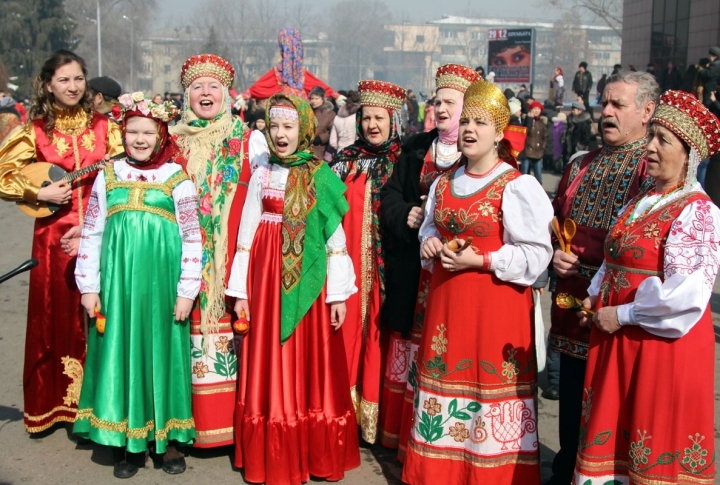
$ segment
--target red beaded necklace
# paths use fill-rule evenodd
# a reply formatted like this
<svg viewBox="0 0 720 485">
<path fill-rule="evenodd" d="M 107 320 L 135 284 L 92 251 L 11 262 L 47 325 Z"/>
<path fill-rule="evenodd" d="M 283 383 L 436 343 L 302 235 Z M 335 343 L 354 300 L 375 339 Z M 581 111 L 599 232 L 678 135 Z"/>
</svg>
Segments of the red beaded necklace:
<svg viewBox="0 0 720 485">
<path fill-rule="evenodd" d="M 480 174 L 475 174 L 468 171 L 467 167 L 465 167 L 465 174 L 472 178 L 478 178 L 476 179 L 482 178 L 493 172 L 503 161 L 502 160 L 498 160 L 489 170 Z"/>
<path fill-rule="evenodd" d="M 668 197 L 683 187 L 685 183 L 681 183 L 661 193 L 656 192 L 653 190 L 648 190 L 646 193 L 636 197 L 635 202 L 626 210 L 621 218 L 614 226 L 611 237 L 615 239 L 620 239 L 624 233 L 630 230 L 635 225 L 637 221 L 641 220 L 653 210 L 659 204 Z M 649 206 L 639 217 L 633 217 L 636 208 L 640 202 L 650 195 L 660 195 L 660 198 Z"/>
</svg>

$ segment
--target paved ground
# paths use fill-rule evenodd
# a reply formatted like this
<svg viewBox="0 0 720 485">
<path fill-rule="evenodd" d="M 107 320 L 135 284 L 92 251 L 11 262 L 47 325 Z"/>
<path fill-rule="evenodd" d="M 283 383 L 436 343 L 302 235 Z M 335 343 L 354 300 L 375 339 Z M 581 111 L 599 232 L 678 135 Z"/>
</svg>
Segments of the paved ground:
<svg viewBox="0 0 720 485">
<path fill-rule="evenodd" d="M 0 288 L 0 369 L 3 369 L 0 380 L 0 484 L 94 484 L 114 481 L 112 474 L 112 459 L 108 450 L 95 446 L 77 446 L 68 439 L 63 428 L 42 439 L 30 439 L 23 428 L 22 369 L 28 282 L 26 274 L 3 283 Z M 222 483 L 243 483 L 242 474 L 232 468 L 231 448 L 223 448 L 209 452 L 191 452 L 186 473 L 178 476 L 167 475 L 159 469 L 145 468 L 129 481 L 138 484 L 173 483 L 213 484 Z M 33 223 L 10 203 L 0 203 L 0 231 L 3 250 L 0 254 L 0 274 L 11 270 L 29 257 Z M 401 471 L 393 451 L 376 446 L 362 449 L 362 466 L 347 473 L 344 483 L 351 485 L 399 484 Z M 544 479 L 549 477 L 551 461 L 558 448 L 557 433 L 557 403 L 539 398 L 539 429 Z M 720 341 L 720 285 L 716 285 L 713 300 L 716 342 Z M 556 176 L 545 173 L 544 184 L 549 193 L 554 191 L 558 180 Z M 546 327 L 549 323 L 549 295 L 543 297 Z M 715 431 L 716 449 L 720 443 L 719 434 Z M 544 387 L 544 376 L 541 376 L 540 387 Z M 714 371 L 718 374 L 718 358 Z M 716 392 L 716 402 L 720 397 L 720 393 Z M 716 405 L 716 423 L 718 414 Z"/>
</svg>

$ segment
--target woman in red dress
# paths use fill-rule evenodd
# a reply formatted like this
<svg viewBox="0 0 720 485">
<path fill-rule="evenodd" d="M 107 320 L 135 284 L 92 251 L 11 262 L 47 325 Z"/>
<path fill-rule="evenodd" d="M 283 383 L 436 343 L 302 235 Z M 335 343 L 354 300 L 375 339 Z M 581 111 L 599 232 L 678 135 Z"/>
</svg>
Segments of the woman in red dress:
<svg viewBox="0 0 720 485">
<path fill-rule="evenodd" d="M 551 205 L 543 189 L 533 177 L 520 174 L 502 139 L 510 116 L 507 100 L 497 87 L 483 80 L 472 84 L 465 93 L 459 133 L 459 145 L 463 155 L 460 166 L 439 177 L 431 186 L 426 207 L 428 215 L 420 229 L 422 264 L 433 271 L 428 298 L 423 332 L 418 353 L 415 380 L 415 414 L 403 470 L 403 481 L 412 484 L 450 483 L 455 484 L 531 485 L 540 483 L 536 398 L 536 363 L 533 333 L 531 285 L 547 267 L 551 257 L 550 224 L 553 214 Z"/>
<path fill-rule="evenodd" d="M 349 254 L 359 279 L 359 292 L 347 300 L 347 320 L 341 332 L 344 338 L 351 393 L 363 439 L 370 444 L 376 441 L 378 430 L 378 420 L 383 358 L 380 319 L 380 310 L 385 297 L 385 264 L 388 242 L 380 226 L 381 214 L 380 190 L 391 176 L 400 152 L 400 112 L 405 95 L 404 89 L 391 83 L 376 81 L 360 81 L 358 85 L 361 107 L 356 114 L 358 138 L 355 143 L 341 151 L 333 160 L 332 167 L 347 186 L 346 197 L 350 208 L 343 221 Z"/>
<path fill-rule="evenodd" d="M 436 75 L 436 95 L 433 108 L 438 127 L 427 133 L 415 135 L 404 142 L 402 152 L 391 178 L 381 191 L 383 227 L 394 236 L 392 265 L 388 266 L 386 279 L 387 297 L 381 312 L 381 321 L 384 328 L 391 331 L 387 353 L 380 407 L 379 425 L 381 445 L 399 449 L 397 458 L 403 461 L 413 415 L 413 390 L 408 378 L 409 373 L 416 374 L 414 363 L 422 332 L 427 294 L 432 273 L 420 269 L 418 231 L 426 214 L 422 206 L 431 185 L 439 176 L 457 166 L 461 153 L 457 146 L 458 130 L 464 92 L 471 83 L 480 79 L 480 75 L 472 68 L 455 64 L 447 64 L 438 69 Z"/>
<path fill-rule="evenodd" d="M 346 312 L 345 300 L 357 291 L 352 264 L 348 256 L 341 221 L 348 207 L 343 194 L 345 188 L 324 162 L 315 158 L 312 150 L 316 121 L 309 103 L 295 96 L 279 94 L 270 98 L 267 118 L 270 165 L 260 165 L 252 176 L 239 230 L 237 249 L 226 294 L 236 297 L 235 310 L 239 317 L 244 312 L 250 321 L 250 329 L 243 343 L 235 427 L 235 466 L 245 469 L 245 481 L 273 485 L 290 485 L 308 481 L 311 475 L 333 481 L 342 479 L 345 471 L 360 465 L 356 420 L 350 396 L 342 335 L 338 330 L 343 323 Z"/>
<path fill-rule="evenodd" d="M 648 173 L 656 183 L 632 199 L 622 211 L 605 241 L 605 261 L 593 280 L 583 307 L 595 309 L 585 381 L 579 448 L 574 483 L 585 485 L 613 483 L 630 484 L 715 484 L 714 377 L 715 339 L 709 302 L 720 263 L 720 211 L 710 200 L 695 178 L 699 162 L 720 150 L 720 121 L 689 93 L 668 90 L 662 97 L 652 119 L 647 147 Z M 586 315 L 580 323 L 589 324 Z"/>
<path fill-rule="evenodd" d="M 61 50 L 53 54 L 45 63 L 33 84 L 34 97 L 30 115 L 32 120 L 7 138 L 0 150 L 0 198 L 11 201 L 24 201 L 31 204 L 46 202 L 61 205 L 60 209 L 50 217 L 36 219 L 31 256 L 40 262 L 30 275 L 23 382 L 24 394 L 24 423 L 28 433 L 39 433 L 59 422 L 74 422 L 82 382 L 86 345 L 86 333 L 80 294 L 74 281 L 75 255 L 62 250 L 60 240 L 65 233 L 82 224 L 97 171 L 90 172 L 72 183 L 56 182 L 46 187 L 35 187 L 20 171 L 33 161 L 53 163 L 68 173 L 87 167 L 103 159 L 107 153 L 112 156 L 123 151 L 119 128 L 105 116 L 94 111 L 92 99 L 86 84 L 87 69 L 84 60 L 70 51 Z"/>
</svg>

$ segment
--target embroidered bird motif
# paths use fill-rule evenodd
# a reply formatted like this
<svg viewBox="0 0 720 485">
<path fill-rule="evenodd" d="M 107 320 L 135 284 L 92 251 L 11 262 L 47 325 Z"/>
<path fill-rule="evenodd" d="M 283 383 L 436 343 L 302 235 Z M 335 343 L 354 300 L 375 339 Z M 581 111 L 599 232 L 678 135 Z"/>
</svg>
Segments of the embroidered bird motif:
<svg viewBox="0 0 720 485">
<path fill-rule="evenodd" d="M 491 429 L 494 439 L 502 444 L 501 450 L 508 450 L 508 446 L 514 450 L 520 449 L 520 440 L 527 433 L 535 432 L 536 426 L 532 411 L 525 402 L 518 400 L 515 401 L 496 403 L 491 404 L 488 412 L 484 416 L 491 419 Z"/>
</svg>

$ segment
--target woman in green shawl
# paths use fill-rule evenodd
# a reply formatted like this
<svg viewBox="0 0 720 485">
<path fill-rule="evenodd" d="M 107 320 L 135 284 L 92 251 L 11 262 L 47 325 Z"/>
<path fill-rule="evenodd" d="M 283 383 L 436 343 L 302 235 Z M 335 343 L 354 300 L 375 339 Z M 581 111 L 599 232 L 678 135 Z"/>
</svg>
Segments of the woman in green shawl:
<svg viewBox="0 0 720 485">
<path fill-rule="evenodd" d="M 314 157 L 312 147 L 317 122 L 309 104 L 296 96 L 279 94 L 269 98 L 266 118 L 270 163 L 259 166 L 252 176 L 240 224 L 236 253 L 226 294 L 237 298 L 235 310 L 239 317 L 243 314 L 250 320 L 250 331 L 244 339 L 235 425 L 235 466 L 245 469 L 244 477 L 247 482 L 286 485 L 307 482 L 311 475 L 333 481 L 342 480 L 345 471 L 360 465 L 356 419 L 350 396 L 342 335 L 337 331 L 345 319 L 345 300 L 357 291 L 352 263 L 348 256 L 341 221 L 348 208 L 344 195 L 345 186 L 324 162 Z"/>
</svg>

